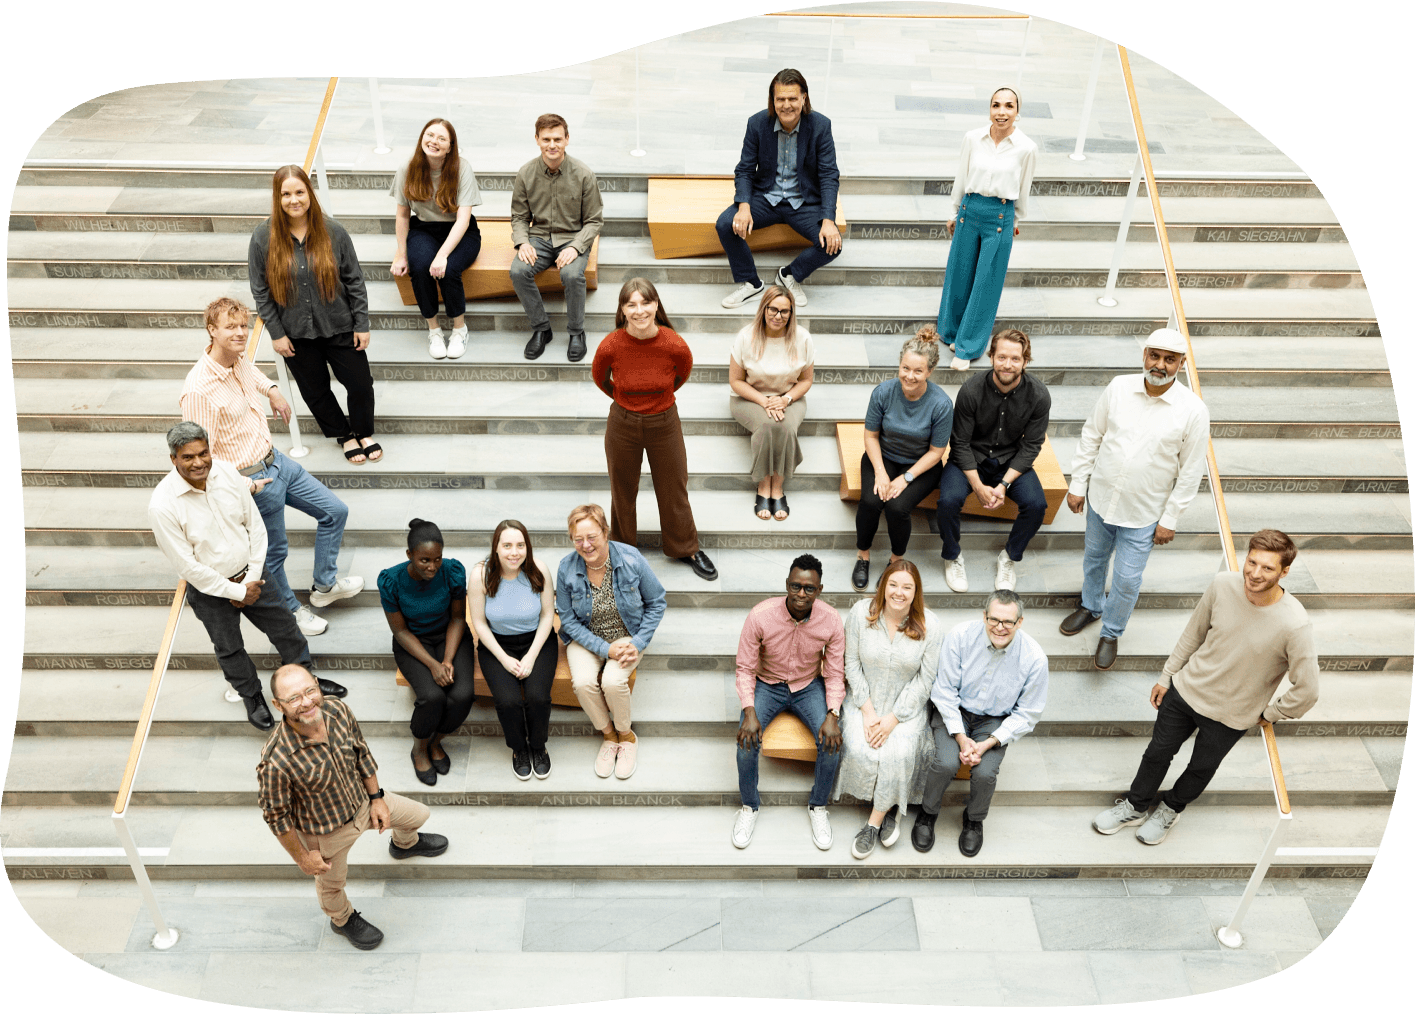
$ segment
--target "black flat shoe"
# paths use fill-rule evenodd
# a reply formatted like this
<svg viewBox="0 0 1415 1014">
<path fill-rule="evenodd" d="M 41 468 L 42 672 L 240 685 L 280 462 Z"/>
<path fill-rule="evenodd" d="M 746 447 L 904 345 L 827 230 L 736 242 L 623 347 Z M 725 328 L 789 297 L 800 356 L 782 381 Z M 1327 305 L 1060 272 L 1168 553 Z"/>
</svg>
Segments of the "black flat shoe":
<svg viewBox="0 0 1415 1014">
<path fill-rule="evenodd" d="M 348 688 L 334 681 L 322 678 L 318 678 L 319 689 L 324 696 L 338 698 L 342 699 L 348 695 Z"/>
<path fill-rule="evenodd" d="M 983 822 L 970 820 L 964 816 L 963 821 L 963 828 L 959 837 L 959 849 L 961 854 L 970 858 L 976 856 L 980 850 L 983 842 Z"/>
<path fill-rule="evenodd" d="M 695 573 L 704 580 L 713 581 L 718 579 L 718 571 L 704 551 L 700 550 L 693 555 L 677 558 L 682 562 L 691 566 Z"/>
<path fill-rule="evenodd" d="M 572 363 L 579 362 L 585 358 L 587 351 L 586 338 L 584 332 L 570 332 L 567 353 L 567 360 Z"/>
<path fill-rule="evenodd" d="M 1063 635 L 1072 636 L 1078 633 L 1086 627 L 1101 618 L 1083 606 L 1070 613 L 1061 623 L 1059 629 Z"/>
<path fill-rule="evenodd" d="M 438 774 L 435 768 L 430 768 L 425 771 L 417 769 L 414 761 L 414 768 L 417 778 L 424 784 L 431 786 L 435 785 L 437 780 Z M 410 752 L 410 758 L 415 756 L 416 746 Z"/>
<path fill-rule="evenodd" d="M 1095 667 L 1100 670 L 1109 670 L 1115 663 L 1118 651 L 1118 642 L 1116 638 L 1100 637 L 1094 660 Z"/>
<path fill-rule="evenodd" d="M 346 937 L 353 946 L 361 950 L 372 950 L 379 946 L 384 937 L 383 933 L 364 919 L 358 911 L 354 911 L 343 927 L 339 926 L 330 921 L 331 929 L 336 933 Z"/>
<path fill-rule="evenodd" d="M 258 696 L 253 698 L 244 698 L 248 719 L 251 725 L 262 731 L 268 731 L 274 727 L 274 720 L 263 697 Z"/>
<path fill-rule="evenodd" d="M 419 832 L 418 841 L 415 845 L 405 849 L 395 845 L 390 839 L 389 852 L 392 857 L 400 860 L 417 856 L 426 857 L 434 857 L 439 856 L 446 852 L 449 842 L 445 836 L 423 832 Z"/>
<path fill-rule="evenodd" d="M 754 515 L 759 520 L 770 520 L 773 512 L 771 505 L 774 501 L 760 494 L 755 495 Z M 762 512 L 766 512 L 767 516 L 762 518 Z"/>
<path fill-rule="evenodd" d="M 533 360 L 539 358 L 553 339 L 553 333 L 548 327 L 534 332 L 524 349 L 524 357 L 529 360 Z"/>
<path fill-rule="evenodd" d="M 443 750 L 444 756 L 440 759 L 432 756 L 431 749 L 429 747 L 428 756 L 434 771 L 441 775 L 446 775 L 450 773 L 451 764 L 450 757 L 446 752 L 445 748 L 439 744 L 438 748 Z"/>
<path fill-rule="evenodd" d="M 934 826 L 937 818 L 937 814 L 929 814 L 921 810 L 916 819 L 911 832 L 911 842 L 916 851 L 927 852 L 932 849 L 935 839 L 935 830 Z"/>
<path fill-rule="evenodd" d="M 859 590 L 864 590 L 868 584 L 870 569 L 870 561 L 865 559 L 857 559 L 852 572 L 851 580 L 854 587 Z"/>
<path fill-rule="evenodd" d="M 786 520 L 790 513 L 790 508 L 784 493 L 781 497 L 768 500 L 768 505 L 775 521 L 782 521 Z M 786 517 L 775 517 L 779 513 L 784 513 Z"/>
</svg>

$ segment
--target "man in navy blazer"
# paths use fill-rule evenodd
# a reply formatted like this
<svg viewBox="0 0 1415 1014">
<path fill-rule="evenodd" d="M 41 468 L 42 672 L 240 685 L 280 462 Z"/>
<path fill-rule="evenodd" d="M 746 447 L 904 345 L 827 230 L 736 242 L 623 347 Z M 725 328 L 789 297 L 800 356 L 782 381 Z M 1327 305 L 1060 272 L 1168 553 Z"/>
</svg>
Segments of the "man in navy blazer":
<svg viewBox="0 0 1415 1014">
<path fill-rule="evenodd" d="M 768 108 L 753 115 L 748 122 L 740 160 L 736 167 L 734 203 L 720 215 L 715 226 L 738 286 L 721 302 L 724 307 L 735 308 L 765 290 L 757 274 L 754 259 L 746 240 L 753 230 L 784 222 L 812 244 L 775 275 L 775 284 L 790 291 L 798 308 L 808 301 L 800 284 L 815 270 L 839 256 L 843 241 L 835 222 L 839 177 L 830 120 L 811 109 L 806 79 L 797 69 L 780 70 L 770 83 Z"/>
</svg>

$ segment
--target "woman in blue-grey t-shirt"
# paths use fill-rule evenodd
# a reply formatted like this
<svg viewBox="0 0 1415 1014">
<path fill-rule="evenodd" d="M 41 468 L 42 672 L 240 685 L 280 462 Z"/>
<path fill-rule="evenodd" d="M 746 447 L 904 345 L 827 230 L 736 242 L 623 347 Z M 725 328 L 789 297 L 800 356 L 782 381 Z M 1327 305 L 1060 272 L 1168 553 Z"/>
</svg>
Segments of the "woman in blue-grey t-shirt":
<svg viewBox="0 0 1415 1014">
<path fill-rule="evenodd" d="M 546 565 L 535 559 L 528 531 L 519 520 L 502 520 L 493 532 L 491 557 L 474 567 L 470 588 L 471 621 L 479 642 L 477 650 L 482 672 L 494 699 L 507 746 L 512 750 L 512 769 L 518 779 L 548 778 L 551 764 L 547 748 L 551 709 L 551 692 L 558 661 L 558 650 L 552 631 L 555 614 L 554 586 Z"/>
<path fill-rule="evenodd" d="M 393 635 L 393 651 L 398 667 L 417 696 L 410 723 L 414 743 L 411 753 L 417 779 L 427 785 L 435 785 L 438 774 L 450 773 L 450 759 L 440 744 L 443 737 L 457 730 L 466 719 L 474 699 L 474 657 L 465 622 L 467 587 L 465 570 L 458 560 L 443 557 L 443 536 L 436 524 L 418 518 L 409 522 L 407 562 L 384 569 L 377 577 L 381 603 Z"/>
<path fill-rule="evenodd" d="M 911 531 L 911 511 L 931 492 L 938 488 L 951 429 L 953 406 L 948 394 L 928 380 L 939 360 L 940 341 L 934 325 L 925 325 L 901 346 L 898 377 L 880 383 L 871 394 L 865 420 L 864 451 L 861 462 L 861 496 L 856 519 L 858 557 L 852 573 L 852 583 L 858 590 L 867 588 L 870 569 L 870 548 L 877 531 L 881 513 L 885 514 L 891 545 L 890 563 L 904 556 Z"/>
</svg>

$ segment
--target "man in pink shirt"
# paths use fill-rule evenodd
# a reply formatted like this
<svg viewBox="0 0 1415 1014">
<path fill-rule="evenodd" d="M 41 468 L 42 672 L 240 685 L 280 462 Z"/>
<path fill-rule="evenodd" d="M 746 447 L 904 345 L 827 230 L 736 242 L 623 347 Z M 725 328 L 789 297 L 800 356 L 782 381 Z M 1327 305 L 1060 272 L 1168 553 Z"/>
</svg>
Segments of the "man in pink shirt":
<svg viewBox="0 0 1415 1014">
<path fill-rule="evenodd" d="M 759 758 L 763 729 L 784 711 L 792 711 L 815 733 L 817 746 L 814 784 L 808 807 L 813 842 L 821 851 L 831 848 L 832 836 L 826 805 L 841 758 L 842 736 L 838 718 L 845 695 L 843 660 L 845 643 L 844 623 L 834 606 L 816 601 L 822 586 L 820 560 L 806 553 L 793 560 L 786 584 L 786 597 L 766 600 L 751 609 L 743 628 L 736 658 L 736 684 L 743 711 L 738 736 L 737 764 L 742 805 L 733 827 L 732 842 L 739 850 L 750 844 L 760 804 L 758 789 Z"/>
</svg>

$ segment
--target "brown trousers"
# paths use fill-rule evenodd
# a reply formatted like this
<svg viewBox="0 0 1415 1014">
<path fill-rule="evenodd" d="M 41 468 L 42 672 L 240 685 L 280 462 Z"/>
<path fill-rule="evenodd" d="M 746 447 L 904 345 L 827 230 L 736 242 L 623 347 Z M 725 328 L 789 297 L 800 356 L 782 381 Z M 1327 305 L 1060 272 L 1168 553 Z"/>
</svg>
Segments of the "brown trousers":
<svg viewBox="0 0 1415 1014">
<path fill-rule="evenodd" d="M 336 925 L 343 926 L 354 910 L 345 892 L 348 869 L 348 852 L 363 833 L 371 827 L 370 807 L 366 801 L 352 820 L 330 832 L 320 835 L 298 832 L 310 850 L 318 850 L 330 867 L 329 871 L 316 876 L 315 880 L 320 906 Z M 430 810 L 425 804 L 385 791 L 385 801 L 390 812 L 392 842 L 405 849 L 418 843 L 417 831 L 430 816 Z"/>
<path fill-rule="evenodd" d="M 678 558 L 693 555 L 699 550 L 699 543 L 688 495 L 686 450 L 676 405 L 661 413 L 646 416 L 626 410 L 616 402 L 611 405 L 606 427 L 604 444 L 611 489 L 610 539 L 637 547 L 637 499 L 644 455 L 647 455 L 660 516 L 663 552 L 667 557 Z"/>
</svg>

